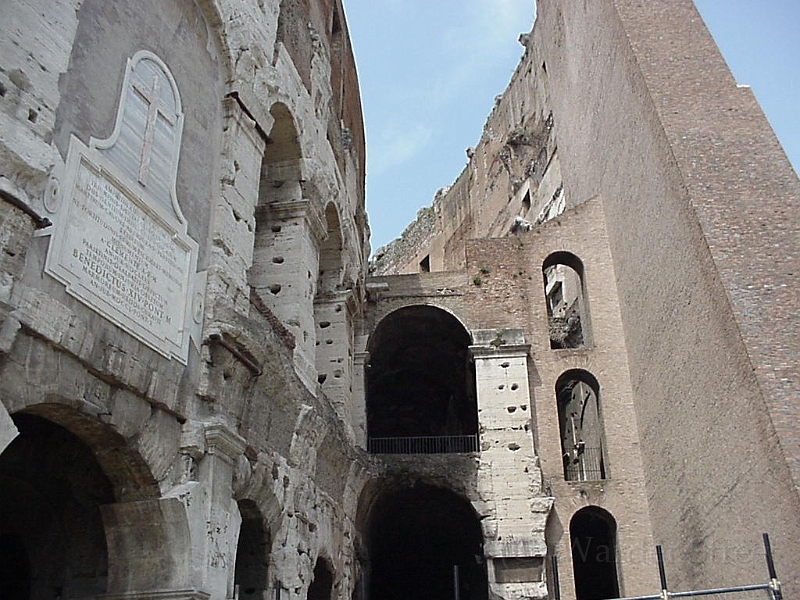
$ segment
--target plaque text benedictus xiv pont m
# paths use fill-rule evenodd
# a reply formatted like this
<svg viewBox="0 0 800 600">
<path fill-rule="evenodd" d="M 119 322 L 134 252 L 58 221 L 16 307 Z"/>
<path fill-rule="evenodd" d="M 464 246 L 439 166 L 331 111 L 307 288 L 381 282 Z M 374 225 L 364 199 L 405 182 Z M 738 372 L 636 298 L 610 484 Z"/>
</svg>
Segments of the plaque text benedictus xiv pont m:
<svg viewBox="0 0 800 600">
<path fill-rule="evenodd" d="M 65 284 L 68 292 L 141 341 L 166 356 L 186 362 L 188 354 L 190 336 L 198 331 L 202 318 L 202 278 L 196 276 L 197 244 L 187 233 L 187 224 L 178 204 L 175 188 L 183 122 L 181 103 L 176 84 L 165 64 L 152 53 L 141 51 L 128 61 L 114 132 L 105 140 L 91 139 L 88 148 L 75 136 L 71 137 L 64 175 L 45 202 L 55 221 L 45 271 Z"/>
</svg>

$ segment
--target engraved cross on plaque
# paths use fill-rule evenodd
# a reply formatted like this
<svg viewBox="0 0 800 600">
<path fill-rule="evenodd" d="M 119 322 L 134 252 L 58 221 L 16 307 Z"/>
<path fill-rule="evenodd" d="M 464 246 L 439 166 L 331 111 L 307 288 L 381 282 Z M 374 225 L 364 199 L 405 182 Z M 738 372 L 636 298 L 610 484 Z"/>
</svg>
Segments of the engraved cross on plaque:
<svg viewBox="0 0 800 600">
<path fill-rule="evenodd" d="M 145 101 L 148 105 L 142 149 L 138 177 L 139 182 L 143 185 L 146 185 L 150 162 L 156 122 L 159 114 L 171 125 L 175 125 L 174 116 L 167 112 L 168 107 L 163 103 L 160 97 L 161 83 L 160 79 L 156 74 L 152 81 L 152 87 L 148 89 L 134 82 L 134 89 Z"/>
</svg>

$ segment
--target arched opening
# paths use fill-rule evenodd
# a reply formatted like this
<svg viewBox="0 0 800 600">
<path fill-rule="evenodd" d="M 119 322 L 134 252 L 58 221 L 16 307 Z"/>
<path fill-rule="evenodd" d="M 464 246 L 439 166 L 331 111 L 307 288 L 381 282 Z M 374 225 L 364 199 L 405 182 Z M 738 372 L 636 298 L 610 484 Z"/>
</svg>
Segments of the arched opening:
<svg viewBox="0 0 800 600">
<path fill-rule="evenodd" d="M 569 252 L 556 252 L 547 257 L 542 268 L 548 318 L 550 343 L 551 349 L 560 349 L 579 348 L 590 345 L 589 332 L 589 318 L 584 286 L 584 274 L 583 265 L 579 258 Z"/>
<path fill-rule="evenodd" d="M 367 421 L 370 451 L 406 453 L 425 452 L 463 452 L 477 450 L 477 408 L 474 367 L 469 354 L 470 335 L 458 320 L 444 310 L 428 306 L 411 306 L 396 310 L 381 321 L 372 335 L 368 347 L 370 359 L 367 371 Z"/>
<path fill-rule="evenodd" d="M 569 481 L 589 481 L 606 479 L 606 469 L 603 446 L 602 424 L 599 403 L 599 383 L 590 373 L 580 370 L 570 370 L 561 375 L 557 381 L 555 390 L 557 399 L 564 474 L 565 479 Z"/>
<path fill-rule="evenodd" d="M 238 503 L 239 510 L 242 518 L 237 549 L 234 578 L 234 584 L 238 591 L 237 597 L 242 600 L 266 600 L 269 586 L 268 569 L 271 548 L 270 537 L 264 526 L 263 519 L 254 502 L 247 500 L 243 500 Z"/>
<path fill-rule="evenodd" d="M 342 290 L 342 243 L 340 219 L 334 203 L 329 203 L 326 208 L 325 215 L 327 234 L 320 249 L 319 270 L 317 289 L 317 297 L 324 297 Z"/>
<path fill-rule="evenodd" d="M 0 584 L 4 598 L 8 600 L 29 600 L 31 591 L 31 572 L 28 554 L 21 534 L 17 532 L 0 534 Z"/>
<path fill-rule="evenodd" d="M 376 500 L 369 513 L 366 540 L 369 564 L 368 597 L 383 600 L 421 600 L 436 599 L 487 600 L 488 587 L 481 528 L 474 510 L 468 502 L 451 491 L 425 484 L 418 484 L 411 487 L 386 493 Z"/>
<path fill-rule="evenodd" d="M 619 589 L 616 562 L 616 523 L 610 513 L 598 507 L 591 506 L 582 509 L 575 514 L 570 523 L 570 537 L 572 549 L 572 557 L 576 594 L 576 600 L 605 600 L 619 597 Z"/>
<path fill-rule="evenodd" d="M 310 390 L 315 388 L 314 325 L 313 306 L 318 270 L 318 252 L 319 218 L 304 195 L 302 184 L 304 178 L 301 146 L 295 122 L 288 108 L 283 103 L 275 103 L 270 110 L 274 122 L 269 134 L 261 166 L 258 204 L 255 211 L 255 229 L 253 255 L 253 263 L 249 271 L 249 282 L 254 308 L 272 321 L 275 316 L 291 334 L 296 370 Z"/>
<path fill-rule="evenodd" d="M 284 104 L 277 103 L 269 111 L 274 120 L 262 161 L 260 173 L 258 203 L 255 213 L 255 233 L 253 263 L 249 273 L 249 283 L 270 309 L 279 304 L 281 293 L 296 269 L 300 267 L 288 252 L 292 246 L 293 231 L 300 223 L 283 223 L 283 216 L 274 209 L 282 202 L 296 202 L 302 199 L 300 163 L 301 151 L 292 115 Z"/>
<path fill-rule="evenodd" d="M 331 600 L 334 580 L 332 570 L 324 559 L 318 557 L 313 574 L 313 579 L 309 587 L 307 595 L 307 600 Z"/>
<path fill-rule="evenodd" d="M 0 569 L 0 588 L 9 598 L 30 599 L 61 597 L 88 597 L 107 592 L 108 574 L 108 552 L 99 506 L 114 502 L 113 487 L 90 450 L 81 440 L 64 428 L 36 415 L 22 413 L 12 417 L 20 433 L 0 456 L 0 535 L 3 565 Z"/>
<path fill-rule="evenodd" d="M 342 256 L 343 244 L 340 218 L 336 207 L 332 202 L 326 206 L 325 217 L 327 233 L 321 245 L 319 257 L 319 270 L 314 310 L 316 329 L 316 362 L 317 378 L 326 394 L 340 410 L 342 419 L 350 419 L 350 414 L 340 409 L 347 403 L 351 389 L 353 362 L 353 328 L 349 301 L 351 297 L 348 288 L 353 288 L 354 282 L 345 280 Z"/>
</svg>

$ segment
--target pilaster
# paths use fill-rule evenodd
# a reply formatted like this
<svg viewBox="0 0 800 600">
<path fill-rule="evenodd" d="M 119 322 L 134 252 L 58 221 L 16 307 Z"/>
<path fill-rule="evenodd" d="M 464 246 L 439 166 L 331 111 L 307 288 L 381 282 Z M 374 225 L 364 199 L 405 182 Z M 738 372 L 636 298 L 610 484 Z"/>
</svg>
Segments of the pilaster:
<svg viewBox="0 0 800 600">
<path fill-rule="evenodd" d="M 553 500 L 542 493 L 541 472 L 533 446 L 531 428 L 531 399 L 528 381 L 528 355 L 530 347 L 525 341 L 522 330 L 479 330 L 472 333 L 476 344 L 470 348 L 475 362 L 481 453 L 478 482 L 480 496 L 490 510 L 490 516 L 482 522 L 485 539 L 485 553 L 489 563 L 490 586 L 498 596 L 506 598 L 543 598 L 547 596 L 543 565 L 546 554 L 545 525 Z"/>
</svg>

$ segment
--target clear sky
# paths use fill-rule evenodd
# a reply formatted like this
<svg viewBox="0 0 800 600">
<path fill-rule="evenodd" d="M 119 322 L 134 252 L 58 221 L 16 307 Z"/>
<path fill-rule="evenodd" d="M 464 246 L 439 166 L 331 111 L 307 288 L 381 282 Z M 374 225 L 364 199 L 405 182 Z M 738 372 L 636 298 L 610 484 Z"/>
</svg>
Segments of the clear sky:
<svg viewBox="0 0 800 600">
<path fill-rule="evenodd" d="M 496 96 L 503 92 L 524 50 L 517 40 L 520 33 L 530 31 L 534 16 L 534 0 L 343 0 L 358 68 L 367 139 L 367 200 L 373 251 L 400 235 L 422 206 L 429 206 L 436 190 L 453 182 L 467 163 L 465 149 L 477 143 Z M 694 0 L 739 83 L 751 85 L 795 167 L 800 165 L 800 0 Z"/>
</svg>

